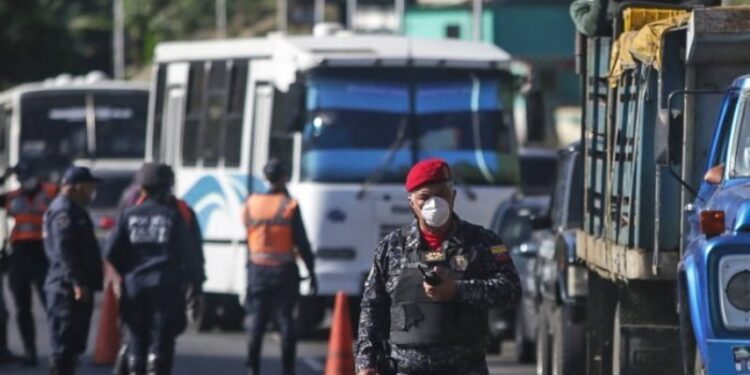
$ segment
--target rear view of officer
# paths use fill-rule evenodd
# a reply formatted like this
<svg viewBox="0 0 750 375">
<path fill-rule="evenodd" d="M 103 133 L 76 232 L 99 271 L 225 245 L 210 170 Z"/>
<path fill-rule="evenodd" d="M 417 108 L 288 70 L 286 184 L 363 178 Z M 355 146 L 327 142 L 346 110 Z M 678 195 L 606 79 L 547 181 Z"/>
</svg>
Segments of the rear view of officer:
<svg viewBox="0 0 750 375">
<path fill-rule="evenodd" d="M 100 290 L 103 282 L 102 265 L 98 242 L 95 236 L 92 222 L 86 208 L 93 198 L 98 179 L 94 178 L 88 168 L 72 166 L 66 171 L 63 178 L 61 193 L 51 204 L 44 217 L 44 246 L 50 266 L 45 285 L 48 319 L 52 352 L 50 375 L 74 375 L 79 355 L 85 351 L 93 308 L 93 292 Z"/>
<path fill-rule="evenodd" d="M 19 163 L 13 170 L 21 184 L 20 188 L 5 194 L 0 195 L 0 206 L 4 207 L 8 215 L 14 219 L 15 224 L 10 234 L 10 248 L 8 281 L 16 307 L 17 322 L 24 349 L 23 365 L 32 366 L 37 365 L 36 342 L 36 333 L 32 311 L 32 287 L 36 287 L 42 303 L 44 306 L 44 297 L 43 288 L 48 267 L 48 263 L 44 251 L 42 228 L 43 215 L 58 192 L 57 186 L 53 184 L 42 183 L 40 179 L 33 171 L 30 165 L 26 163 Z"/>
<path fill-rule="evenodd" d="M 170 176 L 156 164 L 150 163 L 144 165 L 140 172 L 142 203 L 128 209 L 122 214 L 105 254 L 107 259 L 123 278 L 121 300 L 122 319 L 129 335 L 128 364 L 130 374 L 135 375 L 145 374 L 154 375 L 170 374 L 174 355 L 175 338 L 183 328 L 185 296 L 182 292 L 185 280 L 194 281 L 190 287 L 198 294 L 201 290 L 203 269 L 199 257 L 190 249 L 189 232 L 171 195 Z"/>
<path fill-rule="evenodd" d="M 249 261 L 248 268 L 247 293 L 249 313 L 255 318 L 250 327 L 250 338 L 248 346 L 248 361 L 249 375 L 258 375 L 260 367 L 260 356 L 263 337 L 268 321 L 275 317 L 279 326 L 282 337 L 282 375 L 293 375 L 295 368 L 296 338 L 293 314 L 299 295 L 299 272 L 296 262 L 297 253 L 301 256 L 311 277 L 311 292 L 316 294 L 317 284 L 314 268 L 314 260 L 301 217 L 297 202 L 289 196 L 285 186 L 288 175 L 279 160 L 272 160 L 264 167 L 264 174 L 270 185 L 270 190 L 265 194 L 253 194 L 248 199 L 242 213 L 248 232 Z"/>
</svg>

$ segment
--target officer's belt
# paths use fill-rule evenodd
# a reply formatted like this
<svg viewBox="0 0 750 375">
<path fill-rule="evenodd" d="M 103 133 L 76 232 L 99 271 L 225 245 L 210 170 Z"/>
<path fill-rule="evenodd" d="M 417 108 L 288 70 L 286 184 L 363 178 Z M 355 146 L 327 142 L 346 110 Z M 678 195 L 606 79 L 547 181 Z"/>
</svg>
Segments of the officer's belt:
<svg viewBox="0 0 750 375">
<path fill-rule="evenodd" d="M 251 252 L 250 257 L 250 261 L 254 264 L 265 266 L 279 266 L 291 263 L 296 260 L 296 254 L 290 250 L 289 252 L 277 253 L 263 253 Z"/>
</svg>

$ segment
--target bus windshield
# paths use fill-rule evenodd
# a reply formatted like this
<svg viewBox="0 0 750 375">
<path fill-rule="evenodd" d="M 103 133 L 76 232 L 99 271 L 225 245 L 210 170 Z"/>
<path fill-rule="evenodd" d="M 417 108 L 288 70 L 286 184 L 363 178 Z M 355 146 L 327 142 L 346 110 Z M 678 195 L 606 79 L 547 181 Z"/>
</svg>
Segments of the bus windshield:
<svg viewBox="0 0 750 375">
<path fill-rule="evenodd" d="M 145 141 L 147 106 L 148 102 L 147 92 L 136 90 L 78 90 L 25 93 L 21 102 L 21 124 L 20 159 L 65 165 L 76 159 L 84 158 L 109 159 L 143 158 L 145 151 Z"/>
<path fill-rule="evenodd" d="M 303 131 L 302 179 L 307 181 L 359 183 L 377 174 L 379 182 L 401 183 L 413 161 L 434 157 L 443 158 L 451 165 L 457 178 L 466 183 L 482 185 L 497 184 L 514 184 L 518 179 L 518 161 L 512 129 L 506 121 L 504 102 L 501 91 L 501 77 L 495 74 L 456 70 L 394 69 L 364 74 L 354 70 L 313 72 L 308 81 L 307 109 L 308 118 Z"/>
</svg>

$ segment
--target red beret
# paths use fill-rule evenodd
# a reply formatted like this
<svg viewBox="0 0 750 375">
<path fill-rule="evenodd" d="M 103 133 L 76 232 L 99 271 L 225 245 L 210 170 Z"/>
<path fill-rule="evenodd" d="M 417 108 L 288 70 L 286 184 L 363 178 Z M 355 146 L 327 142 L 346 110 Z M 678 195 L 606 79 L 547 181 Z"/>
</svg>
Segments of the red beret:
<svg viewBox="0 0 750 375">
<path fill-rule="evenodd" d="M 450 169 L 447 163 L 441 159 L 434 158 L 432 159 L 427 159 L 419 162 L 414 165 L 409 172 L 406 179 L 406 190 L 411 192 L 422 186 L 427 184 L 447 181 L 451 179 Z"/>
</svg>

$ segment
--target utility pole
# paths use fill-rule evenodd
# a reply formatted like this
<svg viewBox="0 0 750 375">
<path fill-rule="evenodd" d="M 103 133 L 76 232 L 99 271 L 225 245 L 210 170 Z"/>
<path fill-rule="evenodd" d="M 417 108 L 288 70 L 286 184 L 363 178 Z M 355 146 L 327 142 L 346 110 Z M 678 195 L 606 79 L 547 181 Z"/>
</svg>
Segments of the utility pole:
<svg viewBox="0 0 750 375">
<path fill-rule="evenodd" d="M 395 16 L 396 20 L 396 32 L 399 34 L 403 34 L 404 26 L 405 4 L 405 0 L 395 0 L 394 9 Z"/>
<path fill-rule="evenodd" d="M 282 32 L 287 32 L 287 0 L 277 0 L 277 31 Z"/>
<path fill-rule="evenodd" d="M 227 17 L 226 0 L 216 0 L 215 4 L 217 36 L 217 38 L 221 39 L 226 38 L 227 24 Z"/>
<path fill-rule="evenodd" d="M 124 47 L 124 9 L 123 0 L 114 0 L 113 4 L 113 74 L 115 79 L 123 79 L 124 77 L 125 64 Z"/>
<path fill-rule="evenodd" d="M 473 0 L 473 4 L 472 8 L 473 14 L 473 39 L 476 41 L 482 41 L 482 33 L 483 7 L 482 0 Z"/>
<path fill-rule="evenodd" d="M 347 28 L 350 30 L 354 30 L 354 18 L 356 14 L 357 6 L 357 0 L 347 0 Z"/>
<path fill-rule="evenodd" d="M 315 0 L 314 7 L 314 25 L 320 24 L 325 22 L 325 0 Z"/>
</svg>

